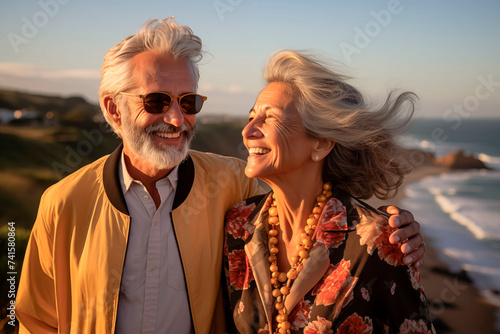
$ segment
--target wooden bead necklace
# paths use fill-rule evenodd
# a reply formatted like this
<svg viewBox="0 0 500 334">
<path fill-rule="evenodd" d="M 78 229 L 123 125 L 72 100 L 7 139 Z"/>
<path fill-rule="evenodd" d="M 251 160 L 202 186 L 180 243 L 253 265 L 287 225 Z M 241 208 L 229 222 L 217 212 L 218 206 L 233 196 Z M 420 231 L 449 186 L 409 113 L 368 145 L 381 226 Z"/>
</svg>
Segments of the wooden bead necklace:
<svg viewBox="0 0 500 334">
<path fill-rule="evenodd" d="M 287 273 L 279 271 L 277 260 L 277 254 L 279 250 L 277 246 L 278 242 L 277 236 L 279 235 L 277 228 L 279 224 L 278 210 L 274 195 L 270 196 L 266 203 L 269 208 L 268 212 L 269 216 L 268 220 L 269 226 L 269 250 L 270 254 L 269 258 L 271 277 L 271 284 L 274 288 L 271 295 L 276 298 L 275 307 L 278 311 L 276 319 L 278 325 L 275 334 L 285 334 L 290 333 L 290 324 L 288 321 L 288 311 L 285 306 L 285 300 L 290 291 L 292 283 L 302 269 L 309 255 L 309 252 L 313 244 L 312 238 L 317 225 L 318 220 L 323 208 L 328 200 L 332 195 L 332 184 L 326 181 L 323 185 L 323 193 L 316 198 L 316 204 L 308 218 L 305 230 L 301 235 L 302 242 L 296 246 L 298 254 L 291 259 L 291 268 Z"/>
</svg>

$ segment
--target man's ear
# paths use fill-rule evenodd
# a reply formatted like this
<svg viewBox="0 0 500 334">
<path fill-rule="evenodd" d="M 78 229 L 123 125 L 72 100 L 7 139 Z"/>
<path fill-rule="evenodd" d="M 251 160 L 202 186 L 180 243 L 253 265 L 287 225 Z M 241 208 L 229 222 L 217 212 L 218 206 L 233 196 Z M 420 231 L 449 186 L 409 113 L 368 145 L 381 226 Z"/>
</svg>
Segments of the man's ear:
<svg viewBox="0 0 500 334">
<path fill-rule="evenodd" d="M 320 161 L 324 159 L 331 151 L 335 145 L 335 141 L 325 138 L 318 138 L 313 149 L 312 156 L 311 155 L 312 160 L 316 161 Z"/>
<path fill-rule="evenodd" d="M 104 106 L 109 117 L 118 127 L 121 127 L 122 123 L 122 117 L 121 112 L 116 105 L 111 96 L 108 95 L 104 97 L 103 101 Z"/>
</svg>

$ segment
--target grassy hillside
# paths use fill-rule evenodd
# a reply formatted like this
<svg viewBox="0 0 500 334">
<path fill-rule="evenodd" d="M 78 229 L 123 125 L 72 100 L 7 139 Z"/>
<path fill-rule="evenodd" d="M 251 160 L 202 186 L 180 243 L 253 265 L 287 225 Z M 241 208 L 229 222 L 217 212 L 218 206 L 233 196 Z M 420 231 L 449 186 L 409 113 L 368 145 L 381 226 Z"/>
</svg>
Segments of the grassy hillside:
<svg viewBox="0 0 500 334">
<path fill-rule="evenodd" d="M 65 98 L 58 96 L 50 96 L 7 90 L 0 90 L 0 108 L 4 108 L 10 110 L 27 109 L 39 111 L 45 113 L 50 111 L 61 114 L 65 114 L 73 112 L 76 110 L 83 110 L 92 115 L 96 114 L 100 112 L 99 106 L 89 103 L 84 99 L 78 96 Z"/>
<path fill-rule="evenodd" d="M 203 123 L 198 126 L 195 137 L 192 144 L 192 148 L 198 150 L 206 152 L 212 152 L 228 156 L 232 156 L 244 159 L 248 155 L 246 149 L 243 144 L 241 132 L 245 123 L 238 121 L 232 122 L 210 123 Z"/>
<path fill-rule="evenodd" d="M 112 135 L 102 132 L 98 127 L 90 128 L 62 127 L 45 128 L 37 127 L 0 126 L 0 222 L 15 221 L 19 227 L 30 228 L 35 218 L 39 200 L 42 193 L 49 186 L 80 167 L 111 151 L 119 143 Z M 94 146 L 86 135 L 90 134 L 99 133 L 102 138 L 101 142 L 96 141 Z"/>
</svg>

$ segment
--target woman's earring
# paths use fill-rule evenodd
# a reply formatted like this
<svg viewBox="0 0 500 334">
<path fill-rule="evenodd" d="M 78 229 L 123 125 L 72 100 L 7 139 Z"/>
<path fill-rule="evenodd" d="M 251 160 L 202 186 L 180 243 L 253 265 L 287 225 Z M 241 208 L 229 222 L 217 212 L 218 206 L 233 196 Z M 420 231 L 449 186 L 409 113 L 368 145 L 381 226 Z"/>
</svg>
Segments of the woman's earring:
<svg viewBox="0 0 500 334">
<path fill-rule="evenodd" d="M 316 153 L 313 157 L 313 160 L 317 162 L 318 160 L 319 162 L 319 157 Z"/>
</svg>

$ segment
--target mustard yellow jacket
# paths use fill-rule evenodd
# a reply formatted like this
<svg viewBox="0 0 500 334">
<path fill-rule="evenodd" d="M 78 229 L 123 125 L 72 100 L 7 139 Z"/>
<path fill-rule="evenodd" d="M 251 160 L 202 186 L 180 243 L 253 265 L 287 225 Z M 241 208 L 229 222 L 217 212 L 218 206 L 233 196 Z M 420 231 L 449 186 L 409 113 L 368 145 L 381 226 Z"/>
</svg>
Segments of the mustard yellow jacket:
<svg viewBox="0 0 500 334">
<path fill-rule="evenodd" d="M 118 168 L 121 152 L 121 146 L 115 152 L 88 165 L 47 189 L 42 197 L 36 221 L 32 231 L 23 266 L 16 303 L 16 313 L 21 325 L 20 332 L 43 333 L 114 333 L 121 278 L 129 234 L 130 220 L 118 177 Z M 224 312 L 222 288 L 220 283 L 222 263 L 224 230 L 224 215 L 233 205 L 262 191 L 256 181 L 244 177 L 244 161 L 212 154 L 190 151 L 188 159 L 179 166 L 178 185 L 171 215 L 174 230 L 182 261 L 194 329 L 196 333 L 224 333 Z"/>
</svg>

